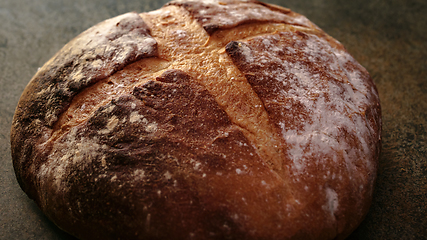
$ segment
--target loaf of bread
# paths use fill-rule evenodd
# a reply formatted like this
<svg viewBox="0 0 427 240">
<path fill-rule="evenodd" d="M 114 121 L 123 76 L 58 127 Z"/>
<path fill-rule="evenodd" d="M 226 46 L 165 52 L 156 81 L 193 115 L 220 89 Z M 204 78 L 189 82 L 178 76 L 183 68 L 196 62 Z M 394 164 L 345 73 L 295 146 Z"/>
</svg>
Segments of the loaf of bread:
<svg viewBox="0 0 427 240">
<path fill-rule="evenodd" d="M 369 209 L 375 180 L 381 140 L 381 112 L 377 90 L 367 71 L 348 53 L 342 45 L 304 17 L 285 8 L 256 1 L 220 0 L 182 0 L 170 2 L 158 10 L 146 13 L 129 13 L 101 22 L 73 39 L 37 72 L 24 91 L 17 107 L 11 131 L 11 147 L 16 175 L 21 187 L 49 218 L 62 229 L 81 239 L 344 239 L 359 225 Z"/>
</svg>

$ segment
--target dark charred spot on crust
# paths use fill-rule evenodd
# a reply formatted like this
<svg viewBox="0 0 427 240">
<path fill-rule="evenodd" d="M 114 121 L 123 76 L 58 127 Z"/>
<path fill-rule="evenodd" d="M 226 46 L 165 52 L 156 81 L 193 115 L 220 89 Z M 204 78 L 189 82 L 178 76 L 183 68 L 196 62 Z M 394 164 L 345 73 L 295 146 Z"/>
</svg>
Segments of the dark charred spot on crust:
<svg viewBox="0 0 427 240">
<path fill-rule="evenodd" d="M 233 59 L 240 58 L 239 52 L 240 54 L 239 47 L 243 43 L 235 41 L 231 41 L 231 42 L 227 44 L 225 49 L 226 49 L 227 54 L 233 57 Z"/>
<path fill-rule="evenodd" d="M 209 34 L 211 35 L 216 31 L 221 28 L 220 27 L 218 24 L 210 24 L 205 26 L 204 27 L 205 31 Z"/>
<path fill-rule="evenodd" d="M 252 48 L 254 47 L 247 44 L 247 43 L 235 41 L 231 41 L 231 42 L 227 44 L 225 48 L 226 52 L 231 58 L 233 62 L 246 76 L 248 79 L 248 77 L 253 79 L 253 74 L 257 74 L 261 71 L 260 67 L 256 64 L 253 64 L 253 62 L 248 61 L 247 57 L 251 57 L 254 53 L 252 53 Z M 274 68 L 274 66 L 270 67 Z"/>
</svg>

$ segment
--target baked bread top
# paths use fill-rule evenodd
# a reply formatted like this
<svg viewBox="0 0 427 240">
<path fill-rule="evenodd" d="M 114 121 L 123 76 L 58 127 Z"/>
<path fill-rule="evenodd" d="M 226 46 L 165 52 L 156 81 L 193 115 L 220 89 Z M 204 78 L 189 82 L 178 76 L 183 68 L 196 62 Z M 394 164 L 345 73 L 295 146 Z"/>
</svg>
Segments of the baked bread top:
<svg viewBox="0 0 427 240">
<path fill-rule="evenodd" d="M 11 132 L 12 154 L 16 174 L 21 187 L 58 226 L 82 239 L 159 239 L 184 238 L 207 239 L 285 239 L 289 238 L 322 239 L 344 238 L 357 227 L 369 208 L 380 149 L 381 113 L 377 91 L 367 71 L 351 57 L 342 45 L 304 17 L 285 8 L 256 1 L 173 1 L 158 10 L 146 13 L 129 13 L 105 21 L 87 30 L 71 41 L 37 72 L 24 91 L 15 113 Z"/>
</svg>

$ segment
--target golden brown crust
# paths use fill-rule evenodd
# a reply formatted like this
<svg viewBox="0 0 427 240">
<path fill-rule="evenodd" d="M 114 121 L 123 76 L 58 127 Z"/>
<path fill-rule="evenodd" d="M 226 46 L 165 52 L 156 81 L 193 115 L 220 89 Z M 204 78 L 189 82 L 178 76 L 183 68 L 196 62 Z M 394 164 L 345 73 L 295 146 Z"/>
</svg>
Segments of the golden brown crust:
<svg viewBox="0 0 427 240">
<path fill-rule="evenodd" d="M 378 95 L 368 73 L 345 50 L 340 44 L 302 16 L 284 8 L 255 1 L 192 1 L 173 1 L 157 11 L 139 14 L 126 14 L 97 25 L 70 42 L 39 71 L 27 87 L 17 108 L 11 133 L 12 151 L 16 173 L 23 189 L 58 226 L 82 239 L 326 239 L 343 238 L 356 228 L 369 208 L 380 145 L 381 118 Z"/>
<path fill-rule="evenodd" d="M 353 60 L 349 56 L 343 49 L 334 49 L 324 40 L 316 36 L 298 31 L 289 31 L 266 36 L 256 37 L 244 42 L 230 42 L 225 48 L 235 64 L 245 75 L 254 90 L 263 102 L 271 122 L 282 135 L 291 164 L 288 166 L 292 175 L 300 181 L 292 183 L 295 189 L 310 189 L 310 191 L 300 191 L 294 197 L 303 199 L 301 204 L 308 204 L 312 201 L 324 198 L 333 198 L 329 210 L 339 232 L 356 224 L 370 206 L 366 201 L 372 190 L 372 186 L 368 184 L 373 181 L 376 165 L 370 160 L 377 158 L 379 151 L 377 143 L 380 124 L 374 120 L 379 118 L 380 109 L 378 104 L 374 104 L 377 98 L 371 79 L 365 70 Z M 364 196 L 360 198 L 343 198 L 350 195 Z M 351 215 L 352 219 L 342 220 Z M 317 172 L 323 174 L 311 174 Z"/>
<path fill-rule="evenodd" d="M 218 1 L 182 1 L 179 0 L 170 2 L 168 5 L 173 5 L 185 8 L 197 21 L 205 30 L 209 35 L 220 29 L 227 29 L 247 23 L 260 23 L 264 22 L 275 23 L 284 23 L 291 25 L 310 27 L 314 26 L 305 17 L 294 13 L 288 9 L 273 5 L 263 3 L 255 0 L 247 1 L 226 0 Z"/>
<path fill-rule="evenodd" d="M 85 88 L 119 70 L 128 64 L 141 58 L 154 56 L 156 52 L 156 42 L 149 34 L 149 30 L 137 13 L 128 13 L 105 21 L 86 31 L 71 41 L 37 72 L 24 91 L 15 112 L 11 134 L 12 148 L 15 169 L 19 182 L 25 191 L 34 191 L 35 187 L 26 185 L 35 180 L 30 176 L 32 171 L 36 171 L 44 157 L 38 157 L 37 164 L 27 160 L 39 154 L 33 148 L 47 140 L 52 133 L 52 127 L 60 115 L 69 105 L 73 97 Z M 34 199 L 37 194 L 31 194 Z"/>
</svg>

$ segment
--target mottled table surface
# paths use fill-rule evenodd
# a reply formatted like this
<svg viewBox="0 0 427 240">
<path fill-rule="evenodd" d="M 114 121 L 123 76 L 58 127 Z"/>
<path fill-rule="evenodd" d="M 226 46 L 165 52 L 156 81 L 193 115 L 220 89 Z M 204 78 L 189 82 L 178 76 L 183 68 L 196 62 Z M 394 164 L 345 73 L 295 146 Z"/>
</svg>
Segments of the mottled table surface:
<svg viewBox="0 0 427 240">
<path fill-rule="evenodd" d="M 349 239 L 427 239 L 427 81 L 427 0 L 362 0 L 358 1 L 336 0 L 277 0 L 269 2 L 284 6 L 305 15 L 328 33 L 343 43 L 349 51 L 371 74 L 378 88 L 381 100 L 383 119 L 383 143 L 375 192 L 372 207 L 364 222 L 360 226 Z M 161 0 L 129 0 L 125 1 L 105 0 L 0 0 L 0 217 L 0 239 L 74 239 L 54 226 L 40 211 L 35 204 L 21 191 L 14 175 L 10 153 L 10 126 L 15 107 L 24 88 L 36 70 L 67 42 L 87 28 L 105 19 L 130 11 L 140 12 L 153 10 L 162 6 L 167 1 Z"/>
</svg>

